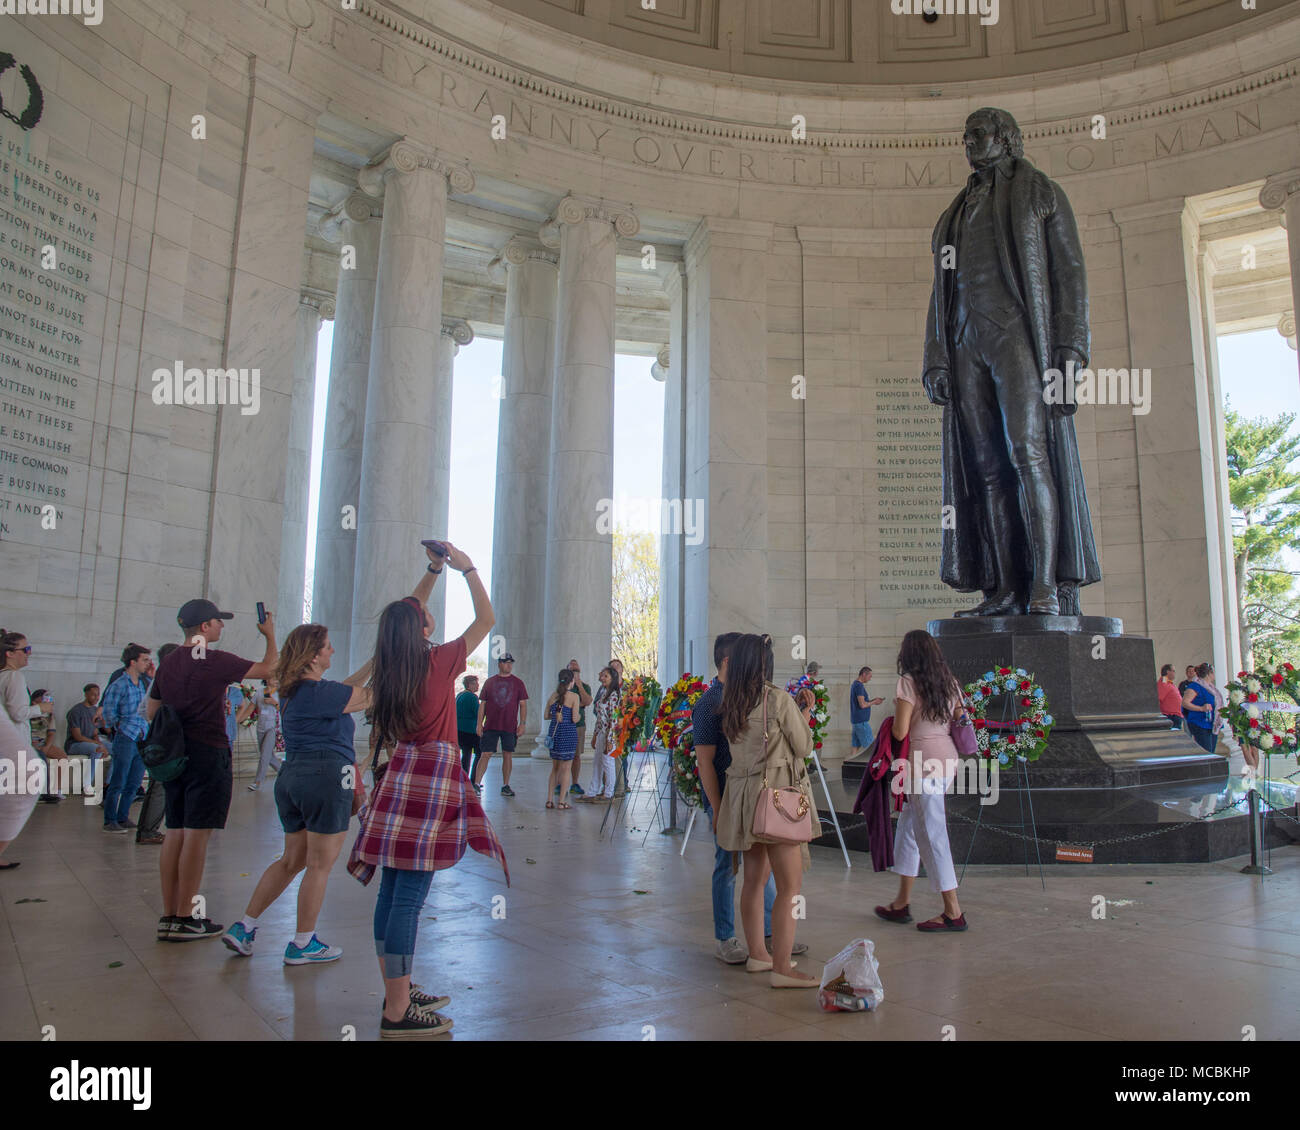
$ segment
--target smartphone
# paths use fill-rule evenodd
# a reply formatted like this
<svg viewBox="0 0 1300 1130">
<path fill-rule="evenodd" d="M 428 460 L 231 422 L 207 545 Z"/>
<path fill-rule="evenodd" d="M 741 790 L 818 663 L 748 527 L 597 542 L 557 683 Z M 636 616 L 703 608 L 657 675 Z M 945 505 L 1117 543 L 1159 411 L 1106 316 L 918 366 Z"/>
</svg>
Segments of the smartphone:
<svg viewBox="0 0 1300 1130">
<path fill-rule="evenodd" d="M 256 603 L 256 611 L 258 623 L 261 624 L 266 622 L 266 611 L 264 602 L 260 601 Z"/>
<path fill-rule="evenodd" d="M 447 557 L 448 555 L 445 545 L 437 540 L 429 539 L 420 541 L 422 545 L 428 548 L 441 557 Z"/>
</svg>

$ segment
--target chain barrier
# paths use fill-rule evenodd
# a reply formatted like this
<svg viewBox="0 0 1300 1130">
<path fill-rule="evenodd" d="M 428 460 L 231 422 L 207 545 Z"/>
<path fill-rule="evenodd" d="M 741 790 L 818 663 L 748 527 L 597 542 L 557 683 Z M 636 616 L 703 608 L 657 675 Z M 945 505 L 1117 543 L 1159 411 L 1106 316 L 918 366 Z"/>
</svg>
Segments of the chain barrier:
<svg viewBox="0 0 1300 1130">
<path fill-rule="evenodd" d="M 1171 823 L 1152 831 L 1100 840 L 1060 840 L 1025 834 L 1002 826 L 979 822 L 950 811 L 945 814 L 950 819 L 1015 839 L 1052 845 L 1104 846 L 1153 838 L 1188 826 L 1182 823 Z M 1206 821 L 1243 804 L 1246 796 L 1225 803 L 1206 815 L 1191 817 L 1197 821 Z M 1257 793 L 1259 802 L 1283 818 L 1300 826 L 1300 822 L 1267 802 Z M 840 824 L 841 833 L 867 826 L 865 818 L 852 824 Z M 819 816 L 820 824 L 833 829 L 832 822 Z"/>
</svg>

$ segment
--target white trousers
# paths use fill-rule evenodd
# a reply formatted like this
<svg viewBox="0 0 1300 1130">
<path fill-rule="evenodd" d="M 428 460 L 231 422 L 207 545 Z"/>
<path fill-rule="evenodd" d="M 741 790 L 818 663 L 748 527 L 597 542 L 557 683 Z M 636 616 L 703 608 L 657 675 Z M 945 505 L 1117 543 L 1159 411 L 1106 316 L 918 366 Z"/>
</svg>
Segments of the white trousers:
<svg viewBox="0 0 1300 1130">
<path fill-rule="evenodd" d="M 924 863 L 932 890 L 938 892 L 955 889 L 957 884 L 947 831 L 943 790 L 947 782 L 941 779 L 922 781 L 922 791 L 909 793 L 896 825 L 894 845 L 895 863 L 891 870 L 899 875 L 914 877 L 918 876 L 920 864 Z"/>
<path fill-rule="evenodd" d="M 273 728 L 258 734 L 259 750 L 259 767 L 254 782 L 260 786 L 263 782 L 269 767 L 273 767 L 278 774 L 282 767 L 282 761 L 275 756 L 276 735 L 277 731 Z"/>
<path fill-rule="evenodd" d="M 607 747 L 607 737 L 604 732 L 596 735 L 596 744 L 593 759 L 593 769 L 586 795 L 612 797 L 616 787 L 616 775 L 615 758 L 605 752 Z"/>
</svg>

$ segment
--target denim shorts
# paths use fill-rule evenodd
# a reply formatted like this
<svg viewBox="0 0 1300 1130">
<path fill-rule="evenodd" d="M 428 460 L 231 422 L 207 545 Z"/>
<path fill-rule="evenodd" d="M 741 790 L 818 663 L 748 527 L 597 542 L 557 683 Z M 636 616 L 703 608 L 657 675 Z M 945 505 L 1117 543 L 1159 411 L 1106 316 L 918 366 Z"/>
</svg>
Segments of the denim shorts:
<svg viewBox="0 0 1300 1130">
<path fill-rule="evenodd" d="M 352 784 L 345 775 L 345 770 L 350 767 L 355 771 L 355 765 L 338 751 L 328 750 L 296 751 L 288 755 L 275 782 L 274 797 L 284 833 L 289 834 L 304 831 L 325 835 L 341 833 L 347 830 L 351 817 L 353 793 Z"/>
<path fill-rule="evenodd" d="M 870 721 L 852 723 L 852 734 L 851 743 L 854 748 L 866 748 L 871 746 L 873 739 L 873 733 Z"/>
</svg>

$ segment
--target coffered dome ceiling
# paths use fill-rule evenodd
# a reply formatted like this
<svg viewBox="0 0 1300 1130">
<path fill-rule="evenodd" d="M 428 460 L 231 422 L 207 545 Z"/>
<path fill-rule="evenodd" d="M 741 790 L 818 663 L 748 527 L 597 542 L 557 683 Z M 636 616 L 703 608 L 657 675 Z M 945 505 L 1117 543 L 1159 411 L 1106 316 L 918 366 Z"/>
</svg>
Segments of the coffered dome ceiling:
<svg viewBox="0 0 1300 1130">
<path fill-rule="evenodd" d="M 631 53 L 643 60 L 661 60 L 744 77 L 842 84 L 925 83 L 1005 77 L 1106 62 L 1177 45 L 1203 34 L 1250 30 L 1252 20 L 1282 8 L 1300 8 L 1293 0 L 1256 0 L 1256 11 L 1243 9 L 1242 0 L 997 0 L 997 21 L 986 24 L 976 15 L 943 14 L 930 23 L 919 12 L 920 0 L 906 0 L 918 14 L 894 15 L 893 6 L 904 7 L 904 0 L 765 0 L 657 0 L 648 8 L 639 0 L 493 0 L 491 5 L 579 37 Z M 978 7 L 976 0 L 933 0 L 943 10 Z"/>
</svg>

